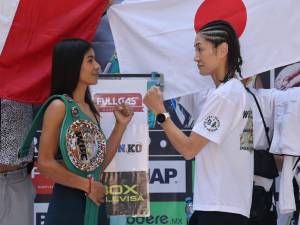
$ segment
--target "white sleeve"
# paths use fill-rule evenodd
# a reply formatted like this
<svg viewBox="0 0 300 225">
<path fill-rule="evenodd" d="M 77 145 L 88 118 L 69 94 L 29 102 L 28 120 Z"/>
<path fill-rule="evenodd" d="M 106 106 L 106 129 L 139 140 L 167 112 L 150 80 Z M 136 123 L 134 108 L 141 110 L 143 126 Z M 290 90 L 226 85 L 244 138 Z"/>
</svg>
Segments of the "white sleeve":
<svg viewBox="0 0 300 225">
<path fill-rule="evenodd" d="M 220 144 L 232 129 L 234 128 L 237 121 L 242 118 L 243 110 L 244 107 L 243 102 L 243 96 L 228 98 L 216 93 L 214 93 L 208 97 L 206 101 L 202 111 L 195 124 L 193 131 L 194 132 L 202 136 L 215 143 Z"/>
<path fill-rule="evenodd" d="M 283 154 L 291 155 L 300 156 L 300 150 L 299 148 L 300 144 L 300 140 L 299 135 L 300 131 L 299 127 L 300 125 L 300 121 L 299 117 L 300 113 L 300 99 L 299 101 L 300 92 L 295 92 L 291 89 L 290 89 L 286 91 L 287 95 L 285 99 L 281 99 L 285 106 L 285 109 L 284 114 L 282 118 L 281 134 L 279 146 L 282 151 Z"/>
<path fill-rule="evenodd" d="M 284 156 L 283 166 L 280 179 L 279 196 L 279 207 L 280 213 L 285 214 L 293 212 L 296 210 L 293 185 L 293 178 L 295 174 L 293 170 L 294 165 L 297 160 L 297 157 L 291 156 Z"/>
<path fill-rule="evenodd" d="M 299 145 L 300 145 L 299 132 L 299 128 L 300 122 L 299 118 L 300 110 L 300 102 L 299 97 L 300 93 L 294 92 L 292 88 L 276 96 L 275 107 L 274 133 L 273 139 L 270 151 L 275 154 L 279 152 L 279 153 L 283 154 L 288 155 L 300 156 Z"/>
<path fill-rule="evenodd" d="M 279 146 L 280 140 L 282 135 L 281 131 L 283 115 L 284 115 L 284 105 L 279 103 L 280 97 L 280 96 L 284 94 L 284 92 L 283 91 L 279 91 L 275 93 L 274 102 L 274 107 L 273 105 L 274 111 L 273 132 L 273 136 L 271 145 L 270 149 L 270 153 L 277 154 L 282 154 L 281 150 Z"/>
<path fill-rule="evenodd" d="M 259 103 L 266 125 L 269 129 L 268 135 L 271 141 L 273 135 L 273 131 L 274 111 L 274 96 L 271 94 L 274 92 L 269 89 L 258 89 L 260 90 L 251 89 L 251 90 L 255 95 Z M 256 149 L 266 149 L 270 146 L 267 140 L 265 130 L 261 116 L 256 103 L 254 100 L 253 96 L 251 96 L 250 95 L 253 114 L 253 121 L 254 147 Z"/>
</svg>

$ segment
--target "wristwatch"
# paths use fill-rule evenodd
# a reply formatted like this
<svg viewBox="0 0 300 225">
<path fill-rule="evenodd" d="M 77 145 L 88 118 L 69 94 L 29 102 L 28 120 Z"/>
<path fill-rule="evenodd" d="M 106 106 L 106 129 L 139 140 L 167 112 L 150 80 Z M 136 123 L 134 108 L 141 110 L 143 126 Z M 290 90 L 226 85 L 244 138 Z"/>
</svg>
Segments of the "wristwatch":
<svg viewBox="0 0 300 225">
<path fill-rule="evenodd" d="M 162 124 L 164 122 L 169 118 L 170 118 L 170 114 L 167 112 L 163 112 L 165 113 L 161 113 L 157 114 L 156 119 L 156 120 L 158 124 Z"/>
</svg>

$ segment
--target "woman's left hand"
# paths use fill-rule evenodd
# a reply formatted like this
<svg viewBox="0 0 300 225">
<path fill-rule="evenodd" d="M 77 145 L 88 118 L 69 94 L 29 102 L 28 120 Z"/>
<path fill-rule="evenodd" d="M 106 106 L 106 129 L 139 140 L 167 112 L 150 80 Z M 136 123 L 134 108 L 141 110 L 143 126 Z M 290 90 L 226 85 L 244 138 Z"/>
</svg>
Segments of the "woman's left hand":
<svg viewBox="0 0 300 225">
<path fill-rule="evenodd" d="M 127 126 L 130 121 L 132 118 L 134 114 L 134 113 L 126 104 L 122 104 L 122 105 L 115 106 L 114 110 L 113 111 L 115 118 L 117 123 L 121 125 Z"/>
</svg>

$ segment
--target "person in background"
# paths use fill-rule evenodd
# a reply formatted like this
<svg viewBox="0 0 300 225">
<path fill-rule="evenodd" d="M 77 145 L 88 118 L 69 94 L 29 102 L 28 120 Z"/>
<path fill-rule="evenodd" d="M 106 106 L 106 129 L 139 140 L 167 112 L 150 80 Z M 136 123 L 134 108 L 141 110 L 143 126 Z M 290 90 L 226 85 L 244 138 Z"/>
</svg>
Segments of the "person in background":
<svg viewBox="0 0 300 225">
<path fill-rule="evenodd" d="M 28 225 L 33 225 L 33 209 L 35 194 L 35 189 L 31 181 L 30 173 L 33 159 L 33 148 L 30 148 L 28 156 L 22 159 L 18 159 L 17 153 L 32 122 L 33 112 L 31 104 L 23 103 L 6 99 L 0 99 L 1 104 L 0 108 L 1 114 L 1 125 L 0 129 L 1 133 L 0 150 L 0 224 L 11 225 L 21 224 Z"/>
<path fill-rule="evenodd" d="M 251 212 L 249 225 L 277 225 L 277 216 L 275 198 L 275 178 L 278 177 L 278 170 L 275 159 L 276 157 L 279 161 L 279 156 L 275 156 L 269 152 L 273 135 L 274 111 L 274 102 L 277 91 L 276 89 L 264 89 L 259 84 L 262 84 L 260 77 L 251 83 L 251 78 L 247 78 L 242 81 L 246 87 L 249 97 L 248 97 L 251 107 L 253 115 L 253 146 L 255 150 L 254 153 L 254 186 L 253 191 Z M 258 88 L 250 87 L 254 84 L 258 84 Z"/>
<path fill-rule="evenodd" d="M 288 91 L 300 87 L 300 62 L 299 62 L 289 65 L 286 66 L 279 71 L 277 77 L 276 75 L 275 83 L 275 87 L 277 90 Z M 279 224 L 285 224 L 290 225 L 299 224 L 300 201 L 299 190 L 299 173 L 296 173 L 296 176 L 292 179 L 293 193 L 289 194 L 290 198 L 294 202 L 296 209 L 293 213 L 287 214 L 283 214 L 279 215 L 278 225 Z M 284 156 L 280 156 L 281 160 L 279 161 L 282 168 L 283 160 Z M 297 126 L 297 125 L 296 121 L 293 125 L 293 126 Z M 299 170 L 296 166 L 295 170 L 299 172 Z M 281 193 L 281 195 L 285 195 L 285 193 Z M 281 172 L 281 176 L 282 178 L 282 174 Z M 277 158 L 279 157 L 278 155 Z"/>
</svg>

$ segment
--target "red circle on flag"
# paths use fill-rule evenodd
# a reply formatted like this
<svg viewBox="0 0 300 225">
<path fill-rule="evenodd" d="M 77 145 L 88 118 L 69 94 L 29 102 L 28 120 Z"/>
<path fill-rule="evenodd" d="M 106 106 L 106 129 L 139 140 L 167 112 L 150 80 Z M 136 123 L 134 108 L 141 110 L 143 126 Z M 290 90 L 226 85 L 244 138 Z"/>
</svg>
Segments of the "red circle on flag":
<svg viewBox="0 0 300 225">
<path fill-rule="evenodd" d="M 247 11 L 245 6 L 242 0 L 205 0 L 199 7 L 196 13 L 194 21 L 194 28 L 196 32 L 202 27 L 206 24 L 215 20 L 224 20 L 232 25 L 236 32 L 238 37 L 240 37 L 244 31 L 246 26 L 247 18 Z"/>
</svg>

